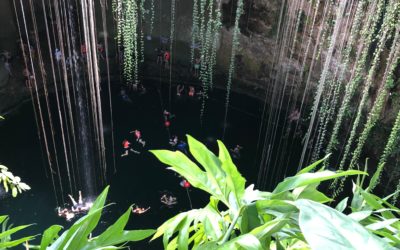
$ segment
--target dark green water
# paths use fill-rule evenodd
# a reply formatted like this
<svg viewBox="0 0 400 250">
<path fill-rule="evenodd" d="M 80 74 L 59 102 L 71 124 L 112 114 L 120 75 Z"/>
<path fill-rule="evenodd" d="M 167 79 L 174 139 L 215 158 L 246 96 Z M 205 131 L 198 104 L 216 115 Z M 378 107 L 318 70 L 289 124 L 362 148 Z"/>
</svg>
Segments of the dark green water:
<svg viewBox="0 0 400 250">
<path fill-rule="evenodd" d="M 169 109 L 168 86 L 164 85 L 163 89 L 156 83 L 147 83 L 147 94 L 129 93 L 133 103 L 124 102 L 119 95 L 120 86 L 113 87 L 116 163 L 117 173 L 110 176 L 109 183 L 111 187 L 107 203 L 116 203 L 106 210 L 99 229 L 103 228 L 111 223 L 132 204 L 143 206 L 151 206 L 151 210 L 142 216 L 132 215 L 127 228 L 157 228 L 161 223 L 179 212 L 190 209 L 188 198 L 185 190 L 179 185 L 180 179 L 170 171 L 146 150 L 153 149 L 171 149 L 168 143 L 169 135 L 176 135 L 181 139 L 185 139 L 185 134 L 189 134 L 200 140 L 215 152 L 216 148 L 216 139 L 222 139 L 225 92 L 215 90 L 208 101 L 202 127 L 199 120 L 201 101 L 185 95 L 179 98 L 175 95 L 175 87 L 172 92 L 171 111 L 176 115 L 169 130 L 165 129 L 162 115 L 163 107 Z M 50 180 L 46 178 L 41 151 L 31 104 L 27 102 L 0 124 L 0 163 L 8 166 L 13 173 L 31 186 L 32 190 L 21 195 L 15 199 L 4 197 L 0 202 L 0 213 L 10 215 L 12 221 L 15 225 L 37 223 L 24 232 L 34 234 L 40 233 L 50 225 L 57 224 L 67 226 L 72 224 L 57 217 L 55 210 L 56 204 Z M 231 107 L 229 111 L 228 125 L 224 142 L 231 149 L 237 144 L 243 145 L 242 158 L 236 162 L 240 172 L 247 178 L 249 184 L 256 182 L 258 170 L 254 162 L 259 122 L 259 115 L 262 104 L 255 100 L 243 95 L 232 94 Z M 143 137 L 147 142 L 145 150 L 139 155 L 132 154 L 124 158 L 118 157 L 123 152 L 121 142 L 125 139 L 134 140 L 129 131 L 140 128 Z M 162 206 L 159 200 L 163 190 L 168 190 L 178 198 L 178 205 L 171 209 Z M 208 196 L 201 191 L 190 189 L 190 195 L 194 208 L 202 207 L 208 203 Z M 160 242 L 150 243 L 144 242 L 136 245 L 135 249 L 161 249 Z M 106 138 L 111 134 L 109 123 L 105 127 Z M 111 151 L 108 151 L 108 158 L 112 158 Z M 107 143 L 106 148 L 111 149 L 111 144 Z M 111 161 L 108 168 L 112 168 Z"/>
</svg>

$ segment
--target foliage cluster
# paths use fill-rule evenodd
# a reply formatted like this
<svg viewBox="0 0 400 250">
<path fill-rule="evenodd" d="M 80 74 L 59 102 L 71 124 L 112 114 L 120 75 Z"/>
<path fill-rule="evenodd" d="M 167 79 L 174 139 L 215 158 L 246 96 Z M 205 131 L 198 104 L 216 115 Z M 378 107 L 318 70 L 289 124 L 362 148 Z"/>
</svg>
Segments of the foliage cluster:
<svg viewBox="0 0 400 250">
<path fill-rule="evenodd" d="M 189 136 L 188 141 L 191 154 L 200 167 L 196 163 L 180 152 L 161 150 L 152 151 L 162 162 L 170 166 L 169 169 L 174 171 L 186 178 L 192 185 L 210 194 L 210 201 L 207 206 L 201 209 L 194 209 L 177 215 L 160 226 L 152 240 L 162 236 L 165 249 L 235 249 L 325 249 L 328 245 L 334 249 L 392 249 L 392 246 L 400 246 L 397 231 L 400 227 L 398 220 L 395 215 L 400 215 L 400 210 L 387 203 L 387 198 L 381 199 L 362 187 L 365 177 L 358 177 L 353 189 L 354 195 L 350 203 L 348 197 L 341 201 L 335 210 L 324 204 L 333 200 L 317 190 L 320 182 L 352 175 L 365 175 L 365 173 L 357 170 L 353 170 L 334 172 L 322 168 L 314 173 L 310 173 L 321 164 L 323 160 L 317 162 L 303 169 L 295 176 L 287 178 L 282 182 L 271 192 L 262 192 L 254 189 L 253 184 L 245 188 L 245 179 L 240 175 L 232 161 L 226 148 L 222 143 L 218 141 L 219 155 L 215 155 L 202 144 Z M 349 215 L 342 214 L 346 208 L 351 210 Z"/>
</svg>

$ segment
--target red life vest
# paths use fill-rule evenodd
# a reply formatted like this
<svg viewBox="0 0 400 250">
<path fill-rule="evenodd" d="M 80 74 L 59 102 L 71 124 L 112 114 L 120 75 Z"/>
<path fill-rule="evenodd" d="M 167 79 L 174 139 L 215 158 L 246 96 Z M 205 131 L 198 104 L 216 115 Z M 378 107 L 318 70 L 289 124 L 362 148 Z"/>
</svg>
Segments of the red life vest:
<svg viewBox="0 0 400 250">
<path fill-rule="evenodd" d="M 190 183 L 186 180 L 182 180 L 180 183 L 180 185 L 184 188 L 190 188 L 191 187 Z"/>
<path fill-rule="evenodd" d="M 170 57 L 170 53 L 167 51 L 166 53 L 165 51 L 164 58 L 167 62 L 168 60 L 169 62 Z"/>
<path fill-rule="evenodd" d="M 123 147 L 126 149 L 128 149 L 130 145 L 130 142 L 128 140 L 124 140 L 122 143 Z"/>
<path fill-rule="evenodd" d="M 169 127 L 170 125 L 170 121 L 166 120 L 164 124 L 166 126 L 164 127 Z"/>
<path fill-rule="evenodd" d="M 141 132 L 138 130 L 136 130 L 135 133 L 136 138 L 139 139 L 141 138 Z"/>
</svg>

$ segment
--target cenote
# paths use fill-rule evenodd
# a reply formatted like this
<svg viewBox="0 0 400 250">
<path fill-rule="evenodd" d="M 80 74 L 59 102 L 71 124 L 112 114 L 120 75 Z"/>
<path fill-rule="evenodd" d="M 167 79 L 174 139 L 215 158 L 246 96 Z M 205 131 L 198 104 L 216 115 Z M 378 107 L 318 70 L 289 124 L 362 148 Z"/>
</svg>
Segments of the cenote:
<svg viewBox="0 0 400 250">
<path fill-rule="evenodd" d="M 248 249 L 252 250 L 273 249 L 400 249 L 400 210 L 397 206 L 400 186 L 400 0 L 338 0 L 332 1 L 274 0 L 8 0 L 0 2 L 0 23 L 4 26 L 0 32 L 0 249 L 179 249 Z"/>
</svg>

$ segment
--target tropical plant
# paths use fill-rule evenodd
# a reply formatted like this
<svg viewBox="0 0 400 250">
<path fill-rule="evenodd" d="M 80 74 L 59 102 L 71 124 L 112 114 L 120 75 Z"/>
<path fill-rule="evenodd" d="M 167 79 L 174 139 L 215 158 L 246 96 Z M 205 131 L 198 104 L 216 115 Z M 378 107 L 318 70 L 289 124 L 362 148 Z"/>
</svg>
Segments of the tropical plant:
<svg viewBox="0 0 400 250">
<path fill-rule="evenodd" d="M 31 189 L 26 183 L 22 182 L 21 181 L 20 177 L 16 176 L 15 176 L 10 172 L 6 166 L 2 165 L 0 165 L 0 183 L 3 182 L 3 186 L 5 190 L 5 192 L 11 191 L 13 197 L 16 197 L 18 194 Z"/>
<path fill-rule="evenodd" d="M 1 216 L 0 217 L 0 224 L 1 228 L 0 237 L 0 248 L 1 250 L 15 247 L 23 243 L 31 240 L 35 238 L 35 236 L 29 236 L 17 239 L 12 239 L 12 235 L 32 225 L 24 225 L 16 227 L 12 227 L 14 226 L 12 224 L 8 225 L 9 218 L 7 215 L 3 215 Z"/>
<path fill-rule="evenodd" d="M 333 200 L 318 190 L 319 184 L 324 181 L 351 175 L 366 175 L 364 171 L 354 170 L 333 172 L 322 168 L 315 172 L 310 173 L 324 161 L 323 159 L 301 170 L 295 176 L 286 178 L 271 192 L 264 192 L 254 189 L 254 185 L 250 185 L 245 189 L 245 180 L 237 170 L 226 148 L 222 142 L 218 141 L 219 155 L 215 155 L 202 144 L 188 135 L 189 149 L 194 159 L 203 167 L 201 168 L 180 151 L 155 150 L 151 151 L 160 161 L 170 166 L 168 169 L 175 171 L 190 182 L 193 186 L 210 194 L 210 201 L 206 207 L 181 213 L 170 219 L 158 228 L 152 240 L 163 236 L 163 243 L 165 249 L 202 249 L 310 249 L 326 249 L 327 244 L 334 249 L 391 249 L 397 243 L 393 236 L 397 230 L 393 233 L 387 232 L 387 228 L 383 229 L 382 224 L 393 227 L 396 222 L 389 219 L 378 225 L 379 213 L 387 213 L 387 210 L 379 210 L 378 206 L 372 207 L 373 211 L 362 220 L 354 219 L 361 210 L 366 207 L 365 202 L 355 208 L 355 215 L 347 216 L 342 213 L 346 207 L 347 198 L 339 204 L 336 210 L 324 204 Z M 357 192 L 361 192 L 369 203 L 371 195 L 357 187 Z M 358 195 L 353 198 L 355 204 L 361 200 Z M 377 235 L 385 237 L 385 241 L 381 239 Z"/>
<path fill-rule="evenodd" d="M 60 236 L 59 233 L 63 227 L 59 225 L 54 225 L 48 228 L 43 234 L 40 245 L 35 247 L 35 249 L 45 250 L 46 249 L 105 249 L 123 249 L 128 242 L 134 242 L 142 240 L 152 235 L 156 230 L 124 230 L 131 213 L 131 207 L 112 225 L 107 228 L 104 232 L 97 236 L 92 236 L 93 231 L 97 226 L 100 220 L 105 204 L 106 198 L 108 193 L 109 187 L 106 187 L 93 204 L 88 214 L 78 220 L 67 230 L 65 230 Z"/>
</svg>

